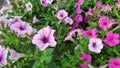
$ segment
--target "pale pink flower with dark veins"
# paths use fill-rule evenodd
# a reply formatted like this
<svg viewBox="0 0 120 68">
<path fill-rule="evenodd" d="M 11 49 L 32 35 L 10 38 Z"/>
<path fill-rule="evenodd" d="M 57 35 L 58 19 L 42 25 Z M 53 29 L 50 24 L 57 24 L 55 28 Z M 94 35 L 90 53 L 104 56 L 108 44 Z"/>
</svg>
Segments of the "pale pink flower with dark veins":
<svg viewBox="0 0 120 68">
<path fill-rule="evenodd" d="M 41 5 L 45 7 L 49 5 L 48 4 L 46 0 L 40 0 Z"/>
<path fill-rule="evenodd" d="M 67 23 L 71 25 L 73 24 L 73 22 L 72 18 L 68 17 L 67 16 L 64 20 L 66 24 Z"/>
<path fill-rule="evenodd" d="M 4 66 L 7 65 L 7 58 L 8 50 L 3 47 L 0 45 L 0 66 Z"/>
<path fill-rule="evenodd" d="M 88 45 L 88 49 L 93 52 L 98 53 L 100 53 L 102 48 L 103 48 L 102 40 L 98 38 L 90 38 L 89 44 Z"/>
<path fill-rule="evenodd" d="M 29 1 L 26 5 L 26 7 L 28 11 L 32 10 L 33 7 L 31 3 Z"/>
<path fill-rule="evenodd" d="M 55 30 L 53 29 L 49 26 L 45 27 L 39 30 L 37 34 L 35 35 L 34 36 L 32 40 L 32 43 L 36 45 L 41 51 L 45 50 L 48 46 L 55 47 L 56 47 L 56 43 L 53 33 L 54 35 Z"/>
<path fill-rule="evenodd" d="M 22 53 L 19 53 L 12 49 L 8 50 L 10 51 L 10 54 L 9 59 L 12 60 L 16 61 L 21 58 L 25 57 L 26 55 Z"/>
<path fill-rule="evenodd" d="M 26 34 L 31 35 L 33 32 L 34 34 L 34 29 L 31 27 L 29 23 L 22 21 L 18 22 L 17 22 L 11 25 L 10 27 L 13 32 L 15 32 L 15 34 L 19 37 L 23 38 L 26 37 Z"/>
<path fill-rule="evenodd" d="M 57 12 L 57 16 L 56 17 L 60 20 L 61 20 L 68 16 L 68 13 L 64 10 L 60 10 Z"/>
</svg>

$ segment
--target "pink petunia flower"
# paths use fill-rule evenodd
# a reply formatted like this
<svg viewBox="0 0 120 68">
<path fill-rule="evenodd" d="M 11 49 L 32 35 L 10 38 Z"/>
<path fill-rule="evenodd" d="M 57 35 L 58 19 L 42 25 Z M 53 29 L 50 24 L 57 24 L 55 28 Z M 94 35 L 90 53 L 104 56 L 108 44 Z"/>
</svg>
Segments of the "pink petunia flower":
<svg viewBox="0 0 120 68">
<path fill-rule="evenodd" d="M 28 11 L 32 10 L 33 7 L 31 3 L 29 1 L 26 5 L 26 7 Z"/>
<path fill-rule="evenodd" d="M 111 32 L 108 32 L 104 41 L 107 45 L 108 43 L 108 46 L 112 47 L 118 44 L 119 44 L 120 40 L 118 39 L 120 38 L 119 34 Z"/>
<path fill-rule="evenodd" d="M 78 2 L 81 6 L 84 2 L 84 0 L 78 0 L 77 4 Z"/>
<path fill-rule="evenodd" d="M 96 5 L 96 7 L 100 9 L 100 8 L 104 7 L 103 6 L 102 2 L 98 1 Z"/>
<path fill-rule="evenodd" d="M 33 21 L 34 25 L 38 20 L 36 16 L 34 16 L 33 19 L 32 23 Z"/>
<path fill-rule="evenodd" d="M 8 50 L 3 47 L 0 45 L 0 66 L 4 66 L 7 65 L 7 58 Z"/>
<path fill-rule="evenodd" d="M 47 3 L 50 4 L 54 1 L 52 0 L 46 0 Z"/>
<path fill-rule="evenodd" d="M 54 9 L 58 10 L 56 9 L 58 9 L 58 4 L 54 4 Z"/>
<path fill-rule="evenodd" d="M 99 32 L 95 29 L 88 29 L 88 30 L 84 32 L 84 36 L 86 37 L 86 35 L 90 36 L 90 38 L 97 38 L 97 32 Z"/>
<path fill-rule="evenodd" d="M 84 53 L 80 53 L 82 54 L 80 55 L 82 59 L 83 60 L 89 63 L 91 63 L 92 58 L 91 55 L 87 54 L 83 52 Z"/>
<path fill-rule="evenodd" d="M 101 17 L 99 21 L 99 27 L 104 30 L 106 30 L 111 27 L 108 26 L 112 25 L 111 24 L 110 25 L 111 21 L 108 17 L 105 16 L 101 16 Z"/>
<path fill-rule="evenodd" d="M 53 33 L 54 35 L 55 30 L 53 29 L 49 26 L 45 27 L 38 31 L 39 32 L 35 35 L 34 36 L 32 40 L 32 43 L 36 45 L 41 51 L 45 50 L 48 46 L 55 47 L 56 47 L 56 43 Z"/>
<path fill-rule="evenodd" d="M 83 20 L 83 19 L 82 15 L 77 15 L 75 18 L 76 22 L 82 22 Z"/>
<path fill-rule="evenodd" d="M 26 37 L 26 34 L 30 35 L 35 32 L 34 31 L 34 30 L 30 25 L 30 24 L 26 22 L 20 21 L 21 22 L 17 22 L 11 25 L 10 27 L 13 32 L 15 32 L 15 34 L 19 37 L 23 38 Z"/>
<path fill-rule="evenodd" d="M 25 57 L 26 55 L 22 53 L 19 53 L 12 49 L 8 50 L 10 51 L 10 54 L 9 59 L 12 60 L 16 61 L 21 58 Z"/>
<path fill-rule="evenodd" d="M 113 58 L 115 59 L 110 59 L 109 62 L 108 67 L 111 68 L 120 68 L 120 58 Z"/>
<path fill-rule="evenodd" d="M 85 63 L 84 63 L 80 65 L 80 68 L 88 68 L 88 65 Z"/>
<path fill-rule="evenodd" d="M 45 7 L 48 6 L 48 2 L 45 0 L 40 0 L 41 5 Z"/>
<path fill-rule="evenodd" d="M 64 19 L 65 23 L 67 23 L 71 25 L 73 24 L 73 20 L 69 17 L 67 17 Z"/>
<path fill-rule="evenodd" d="M 88 45 L 88 49 L 93 52 L 98 53 L 100 53 L 102 48 L 103 48 L 102 40 L 98 38 L 90 38 L 89 44 Z"/>
<path fill-rule="evenodd" d="M 82 12 L 83 11 L 79 8 L 76 8 L 76 12 L 77 14 L 81 14 Z"/>
<path fill-rule="evenodd" d="M 120 8 L 120 0 L 118 0 L 118 3 L 117 1 L 116 6 Z"/>
<path fill-rule="evenodd" d="M 64 41 L 70 40 L 70 41 L 74 42 L 73 36 L 74 38 L 75 34 L 76 33 L 77 33 L 79 38 L 81 37 L 80 34 L 80 29 L 77 29 L 70 31 L 67 36 L 68 37 L 65 37 Z"/>
<path fill-rule="evenodd" d="M 59 10 L 57 13 L 57 17 L 60 21 L 61 20 L 68 16 L 68 13 L 64 10 Z"/>
<path fill-rule="evenodd" d="M 102 11 L 107 12 L 105 13 L 109 13 L 112 9 L 112 5 L 111 7 L 108 3 L 108 5 L 102 7 Z"/>
</svg>

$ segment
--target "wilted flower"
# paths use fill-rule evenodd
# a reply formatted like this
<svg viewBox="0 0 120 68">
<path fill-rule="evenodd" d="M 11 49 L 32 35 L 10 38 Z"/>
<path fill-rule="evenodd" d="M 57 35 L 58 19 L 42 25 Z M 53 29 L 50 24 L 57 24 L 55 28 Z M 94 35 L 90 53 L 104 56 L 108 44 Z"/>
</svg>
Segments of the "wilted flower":
<svg viewBox="0 0 120 68">
<path fill-rule="evenodd" d="M 90 38 L 89 44 L 88 45 L 88 49 L 93 52 L 100 53 L 102 48 L 103 48 L 102 40 L 98 38 Z"/>
<path fill-rule="evenodd" d="M 55 30 L 48 26 L 46 27 L 45 27 L 38 31 L 38 33 L 33 37 L 32 42 L 34 44 L 42 51 L 46 49 L 48 46 L 55 47 L 56 47 L 56 43 L 53 33 L 54 35 Z"/>
<path fill-rule="evenodd" d="M 40 0 L 42 6 L 46 7 L 47 5 L 48 7 L 48 4 L 46 0 Z"/>
<path fill-rule="evenodd" d="M 32 10 L 33 7 L 31 3 L 29 1 L 26 5 L 26 7 L 28 11 Z"/>
<path fill-rule="evenodd" d="M 111 11 L 112 10 L 112 6 L 108 5 L 102 7 L 102 11 L 103 11 L 107 13 Z"/>
<path fill-rule="evenodd" d="M 104 41 L 107 45 L 108 43 L 108 46 L 112 47 L 118 44 L 119 44 L 120 40 L 118 39 L 120 38 L 119 34 L 111 32 L 108 32 L 106 35 L 106 37 Z"/>
<path fill-rule="evenodd" d="M 8 50 L 5 49 L 5 48 L 0 45 L 0 66 L 4 66 L 7 65 L 7 58 Z"/>
<path fill-rule="evenodd" d="M 68 13 L 64 10 L 59 10 L 57 13 L 57 17 L 60 21 L 61 20 L 68 16 Z"/>
<path fill-rule="evenodd" d="M 52 0 L 46 0 L 47 3 L 50 4 L 54 1 Z"/>
<path fill-rule="evenodd" d="M 111 68 L 120 68 L 120 58 L 116 58 L 114 59 L 110 59 L 109 62 L 108 67 Z"/>
<path fill-rule="evenodd" d="M 15 32 L 16 35 L 22 38 L 26 37 L 26 34 L 31 35 L 33 32 L 34 34 L 34 31 L 32 27 L 31 27 L 29 23 L 21 21 L 19 22 L 17 22 L 15 23 L 10 26 L 11 30 Z"/>
<path fill-rule="evenodd" d="M 73 20 L 69 17 L 67 17 L 64 19 L 65 23 L 67 23 L 71 25 L 73 24 Z"/>
<path fill-rule="evenodd" d="M 38 20 L 36 16 L 34 16 L 33 19 L 33 23 L 36 23 Z"/>
<path fill-rule="evenodd" d="M 7 0 L 7 4 L 10 5 L 11 4 L 11 0 Z"/>
<path fill-rule="evenodd" d="M 87 54 L 83 52 L 84 53 L 80 53 L 82 54 L 80 55 L 82 59 L 83 60 L 89 63 L 91 63 L 92 58 L 91 55 Z"/>
<path fill-rule="evenodd" d="M 9 59 L 12 60 L 16 61 L 21 58 L 25 57 L 25 54 L 16 52 L 16 51 L 12 49 L 8 50 L 10 51 L 10 54 Z"/>
</svg>

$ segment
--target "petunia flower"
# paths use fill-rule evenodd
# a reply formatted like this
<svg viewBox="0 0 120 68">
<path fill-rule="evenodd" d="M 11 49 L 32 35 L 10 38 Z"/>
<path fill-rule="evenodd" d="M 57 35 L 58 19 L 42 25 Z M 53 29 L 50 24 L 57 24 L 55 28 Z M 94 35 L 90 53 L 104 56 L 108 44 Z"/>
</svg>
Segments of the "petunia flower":
<svg viewBox="0 0 120 68">
<path fill-rule="evenodd" d="M 11 4 L 11 0 L 7 0 L 7 4 L 10 5 Z"/>
<path fill-rule="evenodd" d="M 89 29 L 86 31 L 84 31 L 84 34 L 85 38 L 87 35 L 91 37 L 89 38 L 96 38 L 97 36 L 97 32 L 99 32 L 95 29 Z"/>
<path fill-rule="evenodd" d="M 104 41 L 107 45 L 108 43 L 108 46 L 112 47 L 118 44 L 119 44 L 120 40 L 118 39 L 120 38 L 119 34 L 111 32 L 108 32 L 106 35 L 106 37 Z"/>
<path fill-rule="evenodd" d="M 0 66 L 4 66 L 7 65 L 7 58 L 8 50 L 5 49 L 5 48 L 0 45 Z"/>
<path fill-rule="evenodd" d="M 105 13 L 109 13 L 112 9 L 112 5 L 111 7 L 108 3 L 108 5 L 102 7 L 102 11 L 107 12 Z"/>
<path fill-rule="evenodd" d="M 84 63 L 80 65 L 80 68 L 88 68 L 88 65 L 85 63 Z"/>
<path fill-rule="evenodd" d="M 10 51 L 10 54 L 9 59 L 12 60 L 16 61 L 21 58 L 25 57 L 26 55 L 22 53 L 19 53 L 12 49 L 8 50 Z"/>
<path fill-rule="evenodd" d="M 97 8 L 99 9 L 103 7 L 103 5 L 101 1 L 98 1 L 96 5 Z"/>
<path fill-rule="evenodd" d="M 118 3 L 117 1 L 116 6 L 120 8 L 120 0 L 118 0 Z"/>
<path fill-rule="evenodd" d="M 83 60 L 89 63 L 91 63 L 92 58 L 91 55 L 87 54 L 83 52 L 83 53 L 80 54 L 80 55 L 82 59 Z"/>
<path fill-rule="evenodd" d="M 57 16 L 56 17 L 60 20 L 61 20 L 68 16 L 68 13 L 64 10 L 60 10 L 57 12 Z"/>
<path fill-rule="evenodd" d="M 36 16 L 34 16 L 33 19 L 32 23 L 33 21 L 34 25 L 38 20 Z"/>
<path fill-rule="evenodd" d="M 31 3 L 29 1 L 26 5 L 26 7 L 28 11 L 32 10 L 33 7 Z"/>
<path fill-rule="evenodd" d="M 64 19 L 65 23 L 67 23 L 71 25 L 73 24 L 73 20 L 69 17 L 67 17 Z"/>
<path fill-rule="evenodd" d="M 55 47 L 56 47 L 56 43 L 53 33 L 54 35 L 55 30 L 53 29 L 49 26 L 45 27 L 38 31 L 39 32 L 35 35 L 34 36 L 32 40 L 32 43 L 36 45 L 41 51 L 45 50 L 48 46 Z"/>
<path fill-rule="evenodd" d="M 54 1 L 52 0 L 46 0 L 47 3 L 50 4 Z"/>
<path fill-rule="evenodd" d="M 34 29 L 31 27 L 29 23 L 22 21 L 18 22 L 17 22 L 11 25 L 10 27 L 13 32 L 15 32 L 15 34 L 19 37 L 23 38 L 26 37 L 26 34 L 31 35 L 33 32 L 34 34 Z"/>
<path fill-rule="evenodd" d="M 41 5 L 45 7 L 48 6 L 48 2 L 45 0 L 40 0 Z"/>
<path fill-rule="evenodd" d="M 58 10 L 56 9 L 58 9 L 58 4 L 55 3 L 54 5 L 54 9 Z"/>
<path fill-rule="evenodd" d="M 111 68 L 120 68 L 120 58 L 113 58 L 115 59 L 110 59 L 109 62 L 108 67 Z"/>
<path fill-rule="evenodd" d="M 83 20 L 83 19 L 82 15 L 77 15 L 75 18 L 76 22 L 82 22 Z"/>
<path fill-rule="evenodd" d="M 102 40 L 98 38 L 90 38 L 89 42 L 88 47 L 89 50 L 96 53 L 100 53 L 102 48 L 103 48 Z"/>
</svg>

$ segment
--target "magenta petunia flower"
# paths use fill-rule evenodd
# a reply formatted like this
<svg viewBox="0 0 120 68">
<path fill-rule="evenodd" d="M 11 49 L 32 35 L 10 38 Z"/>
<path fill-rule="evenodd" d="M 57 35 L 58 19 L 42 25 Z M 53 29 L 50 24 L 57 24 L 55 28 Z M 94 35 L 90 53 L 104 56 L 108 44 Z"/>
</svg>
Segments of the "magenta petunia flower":
<svg viewBox="0 0 120 68">
<path fill-rule="evenodd" d="M 56 47 L 56 43 L 53 33 L 54 35 L 55 30 L 53 29 L 49 26 L 45 27 L 38 31 L 38 33 L 33 37 L 32 42 L 34 44 L 42 51 L 46 49 L 48 46 L 55 47 Z"/>
<path fill-rule="evenodd" d="M 96 7 L 100 9 L 101 7 L 102 9 L 103 5 L 101 1 L 98 1 L 96 5 Z"/>
<path fill-rule="evenodd" d="M 93 52 L 98 53 L 100 53 L 102 48 L 103 48 L 102 40 L 98 38 L 90 38 L 89 44 L 88 45 L 88 49 Z"/>
<path fill-rule="evenodd" d="M 34 34 L 34 29 L 31 27 L 29 23 L 22 21 L 18 22 L 17 22 L 11 25 L 10 27 L 13 32 L 15 32 L 15 34 L 19 37 L 23 38 L 26 37 L 26 34 L 31 35 L 33 32 Z"/>
<path fill-rule="evenodd" d="M 48 4 L 46 0 L 40 0 L 41 5 L 45 7 L 49 5 Z"/>
<path fill-rule="evenodd" d="M 120 40 L 118 39 L 120 38 L 119 34 L 111 32 L 108 32 L 104 41 L 107 45 L 108 43 L 108 46 L 112 47 L 118 44 L 119 44 Z"/>
<path fill-rule="evenodd" d="M 7 65 L 7 58 L 8 50 L 3 47 L 0 45 L 0 66 L 4 66 Z"/>
<path fill-rule="evenodd" d="M 26 7 L 28 11 L 32 10 L 33 7 L 31 3 L 29 1 L 26 5 Z"/>
<path fill-rule="evenodd" d="M 120 8 L 120 0 L 118 0 L 118 3 L 117 1 L 116 6 Z"/>
<path fill-rule="evenodd" d="M 12 60 L 16 61 L 21 58 L 25 57 L 26 55 L 22 53 L 19 53 L 12 49 L 8 50 L 10 51 L 10 54 L 9 59 Z"/>
<path fill-rule="evenodd" d="M 94 8 L 88 8 L 90 9 L 86 12 L 85 13 L 85 17 L 92 16 L 94 16 L 94 14 L 93 14 L 95 10 Z"/>
<path fill-rule="evenodd" d="M 34 25 L 38 20 L 36 16 L 34 16 L 33 19 L 32 23 L 33 21 Z"/>
<path fill-rule="evenodd" d="M 60 10 L 57 12 L 57 16 L 56 17 L 60 20 L 61 20 L 68 16 L 68 13 L 64 10 Z"/>
<path fill-rule="evenodd" d="M 100 20 L 99 21 L 99 26 L 101 29 L 106 30 L 109 28 L 111 27 L 109 27 L 111 22 L 110 22 L 109 18 L 105 16 L 101 16 Z"/>
<path fill-rule="evenodd" d="M 89 38 L 97 38 L 97 32 L 99 32 L 95 29 L 88 29 L 88 30 L 84 32 L 84 36 L 86 37 L 87 35 L 91 37 Z"/>
<path fill-rule="evenodd" d="M 110 59 L 109 62 L 108 67 L 111 68 L 120 68 L 120 58 L 113 58 L 115 59 Z"/>
<path fill-rule="evenodd" d="M 83 52 L 84 53 L 80 53 L 82 54 L 80 55 L 82 59 L 83 60 L 89 63 L 91 63 L 92 58 L 91 55 L 87 54 Z"/>
<path fill-rule="evenodd" d="M 88 65 L 85 63 L 84 63 L 80 65 L 80 68 L 88 68 Z"/>
<path fill-rule="evenodd" d="M 82 15 L 77 15 L 75 18 L 76 22 L 82 22 L 83 20 L 83 19 Z"/>
<path fill-rule="evenodd" d="M 78 2 L 81 6 L 84 2 L 84 0 L 78 0 L 77 4 Z"/>
<path fill-rule="evenodd" d="M 73 20 L 69 17 L 67 17 L 64 19 L 65 23 L 67 23 L 71 25 L 73 24 Z"/>
<path fill-rule="evenodd" d="M 81 14 L 82 10 L 80 8 L 76 8 L 76 12 L 77 14 Z"/>
</svg>

